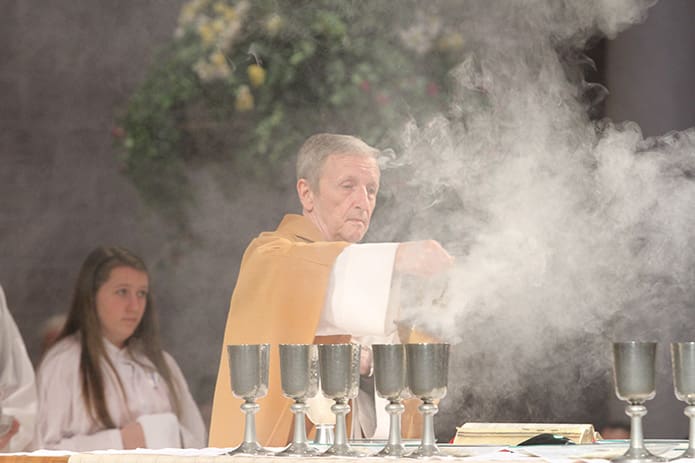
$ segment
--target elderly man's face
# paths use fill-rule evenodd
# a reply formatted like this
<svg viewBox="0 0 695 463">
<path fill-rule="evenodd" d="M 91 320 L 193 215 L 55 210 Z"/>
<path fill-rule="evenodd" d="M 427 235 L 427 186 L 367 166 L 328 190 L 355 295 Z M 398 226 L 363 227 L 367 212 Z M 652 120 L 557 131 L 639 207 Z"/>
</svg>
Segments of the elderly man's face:
<svg viewBox="0 0 695 463">
<path fill-rule="evenodd" d="M 376 160 L 368 156 L 336 154 L 326 157 L 321 170 L 318 188 L 308 185 L 303 179 L 298 182 L 298 189 L 306 215 L 318 226 L 326 240 L 356 242 L 360 241 L 367 231 L 374 208 L 379 187 L 380 172 Z"/>
</svg>

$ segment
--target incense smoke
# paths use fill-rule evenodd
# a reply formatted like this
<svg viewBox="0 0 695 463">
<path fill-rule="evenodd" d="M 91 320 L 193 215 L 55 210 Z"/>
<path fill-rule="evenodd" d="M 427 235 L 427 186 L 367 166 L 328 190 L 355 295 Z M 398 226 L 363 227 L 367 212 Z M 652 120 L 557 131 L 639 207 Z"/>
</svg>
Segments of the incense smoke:
<svg viewBox="0 0 695 463">
<path fill-rule="evenodd" d="M 592 122 L 588 112 L 605 90 L 582 80 L 588 61 L 581 53 L 592 35 L 612 37 L 631 24 L 643 20 L 650 2 L 599 0 L 583 2 L 533 0 L 522 2 L 469 1 L 450 6 L 445 18 L 457 18 L 468 57 L 451 73 L 456 85 L 449 112 L 418 126 L 414 121 L 404 132 L 405 150 L 386 163 L 384 186 L 392 185 L 392 211 L 380 209 L 378 223 L 389 224 L 375 232 L 379 239 L 439 239 L 458 257 L 456 266 L 447 280 L 409 288 L 412 298 L 403 315 L 456 343 L 452 363 L 448 407 L 457 412 L 440 420 L 444 434 L 465 421 L 518 420 L 593 421 L 604 405 L 600 396 L 587 400 L 587 390 L 609 397 L 609 341 L 621 339 L 672 341 L 683 331 L 682 323 L 695 299 L 695 218 L 691 212 L 695 199 L 695 129 L 644 140 L 636 123 Z"/>
</svg>

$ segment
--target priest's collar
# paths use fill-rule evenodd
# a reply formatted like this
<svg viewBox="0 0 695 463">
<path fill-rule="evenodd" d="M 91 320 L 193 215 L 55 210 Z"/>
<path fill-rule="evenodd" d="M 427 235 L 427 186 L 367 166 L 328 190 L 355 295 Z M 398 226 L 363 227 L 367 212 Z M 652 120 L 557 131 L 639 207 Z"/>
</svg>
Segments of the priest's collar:
<svg viewBox="0 0 695 463">
<path fill-rule="evenodd" d="M 278 227 L 278 231 L 282 230 L 283 232 L 293 234 L 300 239 L 309 242 L 315 242 L 326 241 L 318 228 L 307 218 L 301 215 L 295 214 L 286 214 L 282 220 Z"/>
</svg>

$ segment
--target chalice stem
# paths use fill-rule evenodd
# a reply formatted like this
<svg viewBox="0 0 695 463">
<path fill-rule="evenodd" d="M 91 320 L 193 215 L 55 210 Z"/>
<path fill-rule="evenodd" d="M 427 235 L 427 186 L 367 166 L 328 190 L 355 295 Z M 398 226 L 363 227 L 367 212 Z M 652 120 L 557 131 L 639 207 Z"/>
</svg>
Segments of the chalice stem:
<svg viewBox="0 0 695 463">
<path fill-rule="evenodd" d="M 626 409 L 626 414 L 631 418 L 631 430 L 630 449 L 631 451 L 644 449 L 644 442 L 642 424 L 642 417 L 647 414 L 647 409 L 643 405 L 629 404 Z"/>
<path fill-rule="evenodd" d="M 345 425 L 345 413 L 336 413 L 335 428 L 335 440 L 334 444 L 337 446 L 344 445 L 347 443 L 347 428 Z"/>
<path fill-rule="evenodd" d="M 255 415 L 260 407 L 259 405 L 254 402 L 245 402 L 240 406 L 245 415 L 244 442 L 250 444 L 255 444 L 257 440 L 256 436 L 256 432 Z"/>
<path fill-rule="evenodd" d="M 336 403 L 330 408 L 336 416 L 334 443 L 329 449 L 324 452 L 324 455 L 345 456 L 353 456 L 357 453 L 351 449 L 348 443 L 346 428 L 346 416 L 350 410 L 350 406 L 346 402 L 347 399 L 341 397 L 335 399 Z"/>
<path fill-rule="evenodd" d="M 390 416 L 390 422 L 388 444 L 392 446 L 397 446 L 401 445 L 401 421 L 400 416 L 404 409 L 403 405 L 397 402 L 387 405 L 387 411 Z"/>
<path fill-rule="evenodd" d="M 306 404 L 299 402 L 297 402 L 291 405 L 291 410 L 294 414 L 294 430 L 293 443 L 300 444 L 306 443 L 307 439 L 306 435 L 305 414 Z"/>
<path fill-rule="evenodd" d="M 435 439 L 433 421 L 433 417 L 439 411 L 436 404 L 426 402 L 418 407 L 423 415 L 423 424 L 422 447 L 435 447 Z"/>
<path fill-rule="evenodd" d="M 685 408 L 684 414 L 689 417 L 690 422 L 689 427 L 689 439 L 688 448 L 682 457 L 689 458 L 695 458 L 695 405 L 690 405 Z"/>
<path fill-rule="evenodd" d="M 347 412 L 346 407 L 349 411 L 349 405 L 345 404 L 337 404 L 333 405 L 336 416 L 334 443 L 335 447 L 346 445 L 347 441 L 346 416 Z"/>
</svg>

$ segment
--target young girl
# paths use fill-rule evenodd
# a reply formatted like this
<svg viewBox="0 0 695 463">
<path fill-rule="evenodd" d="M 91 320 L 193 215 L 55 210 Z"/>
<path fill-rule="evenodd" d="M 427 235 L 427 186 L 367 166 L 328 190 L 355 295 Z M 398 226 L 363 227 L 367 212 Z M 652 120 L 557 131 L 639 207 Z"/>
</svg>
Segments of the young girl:
<svg viewBox="0 0 695 463">
<path fill-rule="evenodd" d="M 175 360 L 161 348 L 156 317 L 149 292 L 149 276 L 141 259 L 125 249 L 101 247 L 91 252 L 82 266 L 75 289 L 72 305 L 65 326 L 56 343 L 46 354 L 38 370 L 39 409 L 36 442 L 38 448 L 84 451 L 103 449 L 116 449 L 182 447 L 200 448 L 206 445 L 205 430 L 200 413 L 190 394 L 185 380 Z"/>
</svg>

